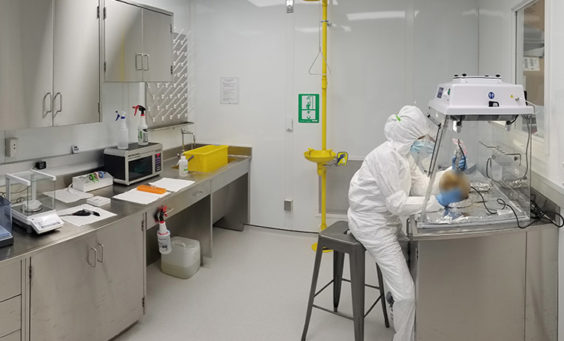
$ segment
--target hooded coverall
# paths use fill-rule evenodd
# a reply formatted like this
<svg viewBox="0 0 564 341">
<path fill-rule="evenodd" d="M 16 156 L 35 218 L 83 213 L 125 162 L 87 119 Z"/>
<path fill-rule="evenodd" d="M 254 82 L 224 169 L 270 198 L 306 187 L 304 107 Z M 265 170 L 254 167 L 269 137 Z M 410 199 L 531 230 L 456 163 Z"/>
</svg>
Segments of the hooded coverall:
<svg viewBox="0 0 564 341">
<path fill-rule="evenodd" d="M 425 193 L 430 179 L 419 169 L 410 153 L 410 148 L 417 139 L 429 134 L 430 130 L 427 119 L 418 108 L 411 106 L 404 106 L 398 114 L 389 116 L 384 128 L 386 141 L 367 155 L 361 167 L 353 177 L 350 185 L 348 218 L 350 230 L 358 241 L 362 243 L 370 254 L 374 257 L 382 272 L 385 284 L 394 298 L 394 326 L 395 330 L 394 341 L 414 341 L 415 303 L 415 295 L 414 284 L 397 238 L 397 231 L 401 224 L 400 217 L 405 217 L 420 212 L 423 206 Z M 437 210 L 442 207 L 432 195 L 428 202 L 427 210 Z"/>
</svg>

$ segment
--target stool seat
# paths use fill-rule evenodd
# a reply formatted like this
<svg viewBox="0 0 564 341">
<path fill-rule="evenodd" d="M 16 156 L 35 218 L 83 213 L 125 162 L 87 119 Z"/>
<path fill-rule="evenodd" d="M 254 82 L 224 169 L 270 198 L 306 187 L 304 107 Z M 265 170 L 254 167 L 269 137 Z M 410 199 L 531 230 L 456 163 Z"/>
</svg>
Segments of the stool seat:
<svg viewBox="0 0 564 341">
<path fill-rule="evenodd" d="M 358 241 L 354 237 L 350 232 L 348 227 L 348 223 L 344 221 L 339 221 L 319 233 L 320 237 L 337 242 L 342 243 L 342 246 L 350 245 L 352 247 L 361 247 L 364 251 L 364 246 Z"/>
<path fill-rule="evenodd" d="M 347 221 L 339 221 L 319 233 L 312 281 L 308 303 L 306 319 L 302 336 L 302 341 L 305 341 L 313 308 L 319 309 L 339 316 L 348 318 L 354 320 L 355 341 L 363 341 L 364 337 L 364 320 L 366 315 L 380 302 L 384 316 L 386 329 L 389 327 L 389 322 L 385 300 L 385 296 L 381 271 L 377 264 L 378 286 L 366 285 L 365 280 L 365 248 L 349 231 Z M 321 289 L 316 292 L 317 288 L 317 283 L 323 251 L 328 249 L 333 250 L 333 279 Z M 353 303 L 353 316 L 352 318 L 338 312 L 342 283 L 343 280 L 351 283 L 351 287 Z M 333 283 L 333 311 L 314 304 L 314 298 L 331 285 Z M 364 291 L 366 286 L 379 290 L 379 296 L 366 313 L 364 303 L 365 295 Z M 345 254 L 349 254 L 351 279 L 347 280 L 342 278 Z"/>
</svg>

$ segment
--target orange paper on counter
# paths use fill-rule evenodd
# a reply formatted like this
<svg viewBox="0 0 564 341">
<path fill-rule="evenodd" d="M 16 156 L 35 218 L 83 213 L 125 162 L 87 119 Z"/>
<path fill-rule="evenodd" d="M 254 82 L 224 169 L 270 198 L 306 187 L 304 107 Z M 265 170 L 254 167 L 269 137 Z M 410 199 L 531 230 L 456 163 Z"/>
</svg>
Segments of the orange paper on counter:
<svg viewBox="0 0 564 341">
<path fill-rule="evenodd" d="M 166 189 L 154 186 L 148 185 L 141 185 L 137 187 L 137 190 L 145 192 L 153 193 L 158 194 L 162 194 L 166 193 Z"/>
</svg>

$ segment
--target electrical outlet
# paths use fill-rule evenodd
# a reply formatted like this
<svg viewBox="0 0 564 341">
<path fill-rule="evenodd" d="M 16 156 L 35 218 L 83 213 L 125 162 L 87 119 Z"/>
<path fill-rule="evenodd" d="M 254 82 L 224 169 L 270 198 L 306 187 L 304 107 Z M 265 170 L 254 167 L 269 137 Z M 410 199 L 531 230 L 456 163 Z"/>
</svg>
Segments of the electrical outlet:
<svg viewBox="0 0 564 341">
<path fill-rule="evenodd" d="M 284 200 L 284 210 L 287 212 L 291 212 L 293 209 L 293 200 L 289 199 L 285 199 L 287 200 Z"/>
<path fill-rule="evenodd" d="M 15 158 L 17 155 L 18 143 L 18 139 L 13 137 L 10 137 L 5 139 L 5 156 L 9 158 Z"/>
</svg>

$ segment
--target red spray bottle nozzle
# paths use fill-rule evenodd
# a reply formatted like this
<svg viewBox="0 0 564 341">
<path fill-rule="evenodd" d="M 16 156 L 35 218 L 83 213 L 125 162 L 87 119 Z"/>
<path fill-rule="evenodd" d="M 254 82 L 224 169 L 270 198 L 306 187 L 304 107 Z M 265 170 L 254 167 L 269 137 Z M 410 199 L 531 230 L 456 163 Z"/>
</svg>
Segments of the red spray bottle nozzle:
<svg viewBox="0 0 564 341">
<path fill-rule="evenodd" d="M 141 105 L 138 105 L 131 108 L 135 109 L 134 116 L 136 116 L 138 109 L 141 113 L 140 116 L 145 116 L 145 114 L 146 108 Z"/>
<path fill-rule="evenodd" d="M 167 211 L 167 206 L 161 206 L 157 211 L 155 215 L 155 219 L 157 222 L 164 223 L 166 217 L 168 216 Z"/>
</svg>

